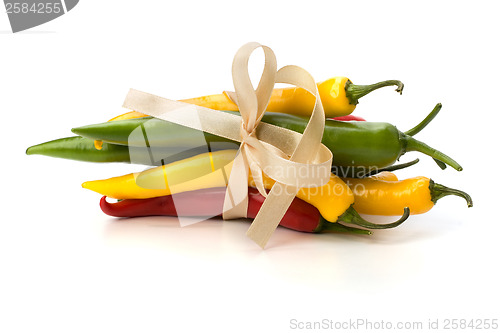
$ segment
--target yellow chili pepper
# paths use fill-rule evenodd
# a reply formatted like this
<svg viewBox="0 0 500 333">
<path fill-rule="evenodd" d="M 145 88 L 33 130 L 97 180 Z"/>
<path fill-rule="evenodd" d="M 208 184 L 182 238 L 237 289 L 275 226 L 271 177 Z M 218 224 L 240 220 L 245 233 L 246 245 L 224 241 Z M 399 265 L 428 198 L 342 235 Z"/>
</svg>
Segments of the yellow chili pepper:
<svg viewBox="0 0 500 333">
<path fill-rule="evenodd" d="M 318 90 L 324 109 L 326 117 L 330 118 L 347 115 L 353 112 L 359 99 L 372 91 L 385 86 L 395 85 L 398 87 L 396 91 L 402 93 L 404 85 L 400 81 L 394 80 L 389 80 L 370 85 L 354 85 L 347 77 L 335 77 L 319 83 L 317 83 Z M 269 103 L 266 110 L 272 112 L 287 113 L 302 116 L 310 116 L 311 111 L 314 106 L 314 96 L 302 88 L 292 87 L 285 88 L 277 88 L 273 90 Z M 237 105 L 224 93 L 183 100 L 184 102 L 201 106 L 212 108 L 217 110 L 238 111 Z"/>
<path fill-rule="evenodd" d="M 226 186 L 232 166 L 232 162 L 236 154 L 237 150 L 225 150 L 202 154 L 166 165 L 150 169 L 140 173 L 135 173 L 103 180 L 89 181 L 82 184 L 83 187 L 115 199 L 139 199 L 155 197 L 208 188 Z M 315 188 L 303 188 L 299 190 L 297 197 L 315 206 L 326 220 L 334 222 L 354 203 L 354 197 L 352 191 L 340 178 L 332 174 L 328 183 L 321 187 Z M 274 185 L 275 181 L 264 175 L 264 185 L 268 190 Z M 254 181 L 250 175 L 249 186 L 255 186 Z"/>
<path fill-rule="evenodd" d="M 343 179 L 353 191 L 355 198 L 354 208 L 360 213 L 375 215 L 399 215 L 403 211 L 404 207 L 409 207 L 412 214 L 421 214 L 430 210 L 440 198 L 449 195 L 456 195 L 466 199 L 469 208 L 473 205 L 471 197 L 465 192 L 440 185 L 425 177 L 416 177 L 398 181 L 396 176 L 389 172 L 383 172 L 375 176 L 360 179 L 350 178 Z"/>
<path fill-rule="evenodd" d="M 347 77 L 335 77 L 317 84 L 320 96 L 324 109 L 326 117 L 331 118 L 347 115 L 353 112 L 357 104 L 359 99 L 372 91 L 385 86 L 396 85 L 397 87 L 396 91 L 401 94 L 404 86 L 402 82 L 395 80 L 389 80 L 370 85 L 354 85 Z M 314 104 L 314 97 L 304 89 L 294 87 L 276 88 L 273 91 L 266 111 L 292 114 L 302 116 L 309 116 Z M 238 111 L 237 106 L 226 93 L 180 100 L 186 103 L 202 106 L 218 110 L 231 111 Z M 135 111 L 115 117 L 109 121 L 116 120 L 130 119 L 147 116 Z"/>
</svg>

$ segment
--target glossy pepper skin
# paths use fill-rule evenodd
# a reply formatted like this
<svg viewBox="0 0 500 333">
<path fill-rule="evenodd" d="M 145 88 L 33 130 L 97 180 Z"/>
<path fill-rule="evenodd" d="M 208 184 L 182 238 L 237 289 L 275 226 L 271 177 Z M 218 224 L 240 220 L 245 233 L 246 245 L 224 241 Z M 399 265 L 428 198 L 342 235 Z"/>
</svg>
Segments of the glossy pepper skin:
<svg viewBox="0 0 500 333">
<path fill-rule="evenodd" d="M 141 118 L 142 118 L 147 116 L 143 114 L 135 111 L 131 111 L 131 112 L 126 113 L 108 120 L 108 122 L 122 120 Z M 366 121 L 364 118 L 350 114 L 350 115 L 336 117 L 332 119 L 334 120 L 345 121 Z M 94 146 L 97 150 L 101 150 L 103 146 L 103 141 L 101 140 L 94 140 Z"/>
<path fill-rule="evenodd" d="M 141 173 L 125 175 L 108 179 L 82 183 L 83 187 L 116 199 L 145 199 L 211 188 L 227 186 L 227 180 L 230 173 L 233 161 L 237 151 L 231 150 L 203 154 L 167 165 L 147 170 Z M 322 217 L 329 222 L 336 222 L 341 221 L 372 229 L 384 229 L 396 227 L 409 217 L 409 208 L 405 209 L 401 218 L 395 222 L 381 225 L 372 223 L 363 219 L 352 207 L 353 199 L 352 193 L 345 183 L 336 176 L 332 174 L 328 183 L 321 187 L 315 188 L 303 188 L 298 191 L 296 197 L 305 201 L 318 209 Z M 274 185 L 274 181 L 263 174 L 264 187 L 269 190 Z M 253 179 L 249 177 L 249 186 L 254 187 Z"/>
<path fill-rule="evenodd" d="M 335 77 L 317 84 L 319 94 L 322 102 L 326 117 L 332 118 L 351 114 L 354 110 L 360 98 L 372 91 L 385 86 L 395 85 L 398 87 L 396 91 L 402 94 L 403 85 L 400 81 L 392 80 L 385 81 L 371 85 L 364 86 L 354 85 L 347 77 Z M 301 88 L 291 87 L 293 88 L 280 88 L 274 89 L 269 103 L 266 110 L 272 112 L 284 113 L 309 117 L 314 106 L 315 98 L 308 92 Z M 220 104 L 208 106 L 214 109 L 219 110 L 237 111 L 237 105 L 231 102 L 230 108 L 224 108 L 225 105 Z M 198 104 L 198 99 L 193 99 L 189 100 L 184 101 L 192 104 Z"/>
<path fill-rule="evenodd" d="M 143 199 L 174 194 L 207 188 L 226 187 L 233 161 L 236 155 L 237 150 L 223 150 L 215 152 L 202 154 L 162 166 L 153 168 L 140 173 L 131 174 L 102 180 L 90 181 L 83 183 L 83 187 L 115 199 Z M 301 188 L 296 196 L 318 208 L 322 216 L 329 221 L 334 222 L 353 204 L 354 198 L 350 189 L 340 178 L 332 174 L 328 183 L 318 188 Z M 263 174 L 264 185 L 266 189 L 271 189 L 275 181 Z M 249 177 L 249 186 L 254 186 L 253 178 Z"/>
<path fill-rule="evenodd" d="M 26 151 L 26 155 L 35 155 L 37 154 L 60 158 L 92 162 L 126 162 L 126 163 L 130 162 L 130 156 L 129 149 L 127 146 L 104 143 L 101 150 L 94 149 L 94 144 L 93 140 L 77 136 L 74 136 L 50 141 L 29 147 Z M 149 161 L 143 160 L 145 162 Z"/>
<path fill-rule="evenodd" d="M 467 201 L 468 207 L 472 207 L 473 203 L 471 197 L 465 192 L 438 184 L 426 177 L 416 177 L 403 180 L 399 180 L 393 173 L 385 172 L 378 175 L 361 179 L 349 178 L 343 179 L 353 191 L 355 198 L 354 208 L 361 213 L 373 215 L 399 215 L 403 211 L 404 207 L 409 207 L 412 214 L 421 214 L 430 210 L 440 198 L 449 195 L 454 195 L 462 197 Z"/>
<path fill-rule="evenodd" d="M 395 80 L 390 80 L 384 81 L 370 85 L 354 85 L 347 77 L 335 77 L 317 84 L 318 90 L 327 119 L 328 118 L 345 117 L 350 115 L 354 110 L 360 98 L 373 91 L 382 87 L 393 85 L 397 86 L 396 91 L 402 94 L 404 86 L 402 82 Z M 273 90 L 269 103 L 265 111 L 281 113 L 285 113 L 302 116 L 309 117 L 314 106 L 315 98 L 308 92 L 301 88 L 287 87 L 289 88 L 277 88 Z M 238 107 L 231 99 L 227 93 L 222 94 L 211 95 L 182 100 L 183 102 L 206 107 L 217 110 L 234 111 L 238 111 Z M 112 121 L 132 119 L 148 116 L 136 111 L 133 111 L 117 116 L 108 121 Z M 339 120 L 357 120 L 364 121 L 364 118 L 354 116 Z M 95 145 L 96 149 L 101 149 L 102 144 L 102 140 L 95 140 Z"/>
<path fill-rule="evenodd" d="M 100 201 L 100 207 L 105 214 L 116 217 L 161 216 L 213 217 L 222 215 L 226 187 L 204 189 L 176 194 L 174 199 L 171 195 L 145 199 L 127 199 L 114 203 L 109 203 L 104 195 Z M 317 209 L 313 206 L 295 197 L 290 206 L 280 222 L 280 226 L 297 231 L 310 233 L 331 232 L 340 232 L 360 234 L 372 234 L 369 230 L 362 229 L 345 226 L 339 223 L 330 223 L 323 219 Z M 264 197 L 254 188 L 248 188 L 249 199 L 247 213 L 247 217 L 254 220 L 264 201 Z"/>
<path fill-rule="evenodd" d="M 322 141 L 334 154 L 334 165 L 342 167 L 381 168 L 391 165 L 402 155 L 409 151 L 419 151 L 445 163 L 460 171 L 462 167 L 450 157 L 400 131 L 394 126 L 388 123 L 357 121 L 344 121 L 326 120 L 324 134 Z M 74 133 L 92 139 L 116 144 L 145 146 L 143 132 L 147 133 L 148 144 L 153 147 L 186 147 L 186 149 L 208 145 L 213 152 L 213 147 L 223 143 L 237 145 L 238 143 L 219 137 L 205 133 L 201 135 L 199 131 L 150 117 L 138 118 L 97 124 L 71 129 Z M 306 118 L 280 113 L 266 112 L 261 121 L 302 133 L 308 122 Z"/>
<path fill-rule="evenodd" d="M 80 161 L 102 163 L 118 162 L 151 165 L 158 165 L 185 158 L 208 151 L 206 147 L 200 147 L 187 151 L 184 149 L 177 149 L 173 147 L 168 148 L 157 147 L 153 148 L 149 147 L 131 147 L 106 143 L 101 143 L 101 149 L 95 149 L 93 140 L 77 136 L 74 136 L 50 141 L 29 147 L 26 151 L 26 155 L 41 155 Z M 154 156 L 164 156 L 163 161 L 154 158 Z"/>
<path fill-rule="evenodd" d="M 380 88 L 393 85 L 397 86 L 396 92 L 402 93 L 404 86 L 402 82 L 395 80 L 390 80 L 384 81 L 370 85 L 355 85 L 347 77 L 335 77 L 322 82 L 317 83 L 318 91 L 322 102 L 326 117 L 330 118 L 347 115 L 353 112 L 360 98 L 373 91 Z M 291 114 L 309 117 L 314 106 L 315 98 L 308 92 L 302 88 L 290 87 L 285 88 L 274 88 L 269 102 L 266 111 Z M 180 100 L 186 103 L 207 107 L 217 110 L 238 111 L 238 107 L 231 99 L 227 93 Z M 140 117 L 146 115 L 136 112 L 118 116 L 111 120 L 124 119 L 131 119 L 131 117 Z"/>
</svg>

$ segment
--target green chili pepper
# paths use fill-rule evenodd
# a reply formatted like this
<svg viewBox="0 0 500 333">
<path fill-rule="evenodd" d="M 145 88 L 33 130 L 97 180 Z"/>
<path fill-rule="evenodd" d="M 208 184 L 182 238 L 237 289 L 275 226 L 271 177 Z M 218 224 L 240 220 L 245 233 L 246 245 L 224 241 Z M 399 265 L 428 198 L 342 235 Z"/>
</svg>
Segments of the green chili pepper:
<svg viewBox="0 0 500 333">
<path fill-rule="evenodd" d="M 29 147 L 26 151 L 26 154 L 31 155 L 37 154 L 73 160 L 95 162 L 130 162 L 130 156 L 128 147 L 121 145 L 116 145 L 107 143 L 103 144 L 102 150 L 98 150 L 94 148 L 93 140 L 77 136 L 74 136 L 50 141 Z"/>
<path fill-rule="evenodd" d="M 200 154 L 208 151 L 206 146 L 195 147 L 191 149 L 162 147 L 130 147 L 123 145 L 117 145 L 104 142 L 101 150 L 97 150 L 94 146 L 94 141 L 90 139 L 77 136 L 54 140 L 30 147 L 26 150 L 26 154 L 31 155 L 42 155 L 59 158 L 81 161 L 104 163 L 117 162 L 151 165 L 159 165 L 172 162 Z M 229 148 L 235 148 L 235 144 L 233 146 Z"/>
<path fill-rule="evenodd" d="M 364 169 L 363 175 L 370 168 L 382 168 L 392 165 L 400 156 L 409 151 L 419 151 L 451 166 L 460 172 L 463 168 L 450 157 L 400 131 L 394 126 L 388 123 L 376 122 L 348 122 L 338 121 L 326 119 L 324 136 L 322 142 L 334 153 L 334 165 L 344 168 L 360 167 Z M 208 144 L 208 148 L 212 151 L 218 150 L 216 146 L 225 142 L 233 145 L 237 143 L 226 139 L 151 117 L 140 118 L 102 123 L 72 129 L 76 134 L 95 140 L 101 140 L 109 143 L 132 146 L 155 147 L 175 147 L 188 149 Z M 266 112 L 261 121 L 302 133 L 307 125 L 307 119 L 287 114 Z"/>
</svg>

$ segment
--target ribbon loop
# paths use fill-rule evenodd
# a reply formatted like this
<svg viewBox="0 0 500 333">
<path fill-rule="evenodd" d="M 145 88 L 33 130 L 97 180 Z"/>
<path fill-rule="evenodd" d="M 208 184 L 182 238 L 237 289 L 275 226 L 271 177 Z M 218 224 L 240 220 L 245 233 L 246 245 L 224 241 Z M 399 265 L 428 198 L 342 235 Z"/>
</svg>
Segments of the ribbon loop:
<svg viewBox="0 0 500 333">
<path fill-rule="evenodd" d="M 232 68 L 232 73 L 237 105 L 244 122 L 247 126 L 247 129 L 250 131 L 257 127 L 258 121 L 265 110 L 270 99 L 274 85 L 277 69 L 277 65 L 276 58 L 273 51 L 268 47 L 253 42 L 244 45 L 240 48 L 234 58 Z M 254 90 L 248 71 L 248 63 L 251 53 L 260 47 L 264 50 L 265 60 L 265 65 L 257 89 Z"/>
<path fill-rule="evenodd" d="M 246 169 L 250 169 L 257 188 L 263 196 L 267 196 L 264 186 L 262 176 L 262 167 L 259 159 L 249 152 L 250 147 L 258 150 L 262 149 L 258 142 L 255 132 L 268 104 L 273 90 L 277 72 L 277 62 L 273 51 L 268 47 L 255 43 L 249 43 L 242 46 L 236 54 L 234 58 L 232 68 L 233 81 L 236 97 L 236 102 L 242 118 L 240 133 L 241 138 L 240 153 L 246 157 L 238 163 L 238 167 L 242 167 Z M 226 192 L 223 214 L 223 218 L 239 217 L 246 216 L 246 209 L 245 205 L 240 205 L 230 206 L 236 203 L 232 200 L 236 197 L 243 198 L 247 192 L 247 186 L 248 178 L 241 178 L 231 173 L 228 183 L 228 188 L 231 188 L 231 192 Z M 254 90 L 248 71 L 248 64 L 250 56 L 258 48 L 263 48 L 265 57 L 265 65 L 257 89 Z"/>
</svg>

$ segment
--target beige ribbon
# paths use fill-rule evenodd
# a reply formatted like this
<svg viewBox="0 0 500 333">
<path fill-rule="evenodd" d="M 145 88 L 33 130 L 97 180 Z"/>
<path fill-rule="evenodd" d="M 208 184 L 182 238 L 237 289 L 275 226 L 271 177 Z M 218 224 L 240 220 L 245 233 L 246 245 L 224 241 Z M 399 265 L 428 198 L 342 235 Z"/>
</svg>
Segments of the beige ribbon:
<svg viewBox="0 0 500 333">
<path fill-rule="evenodd" d="M 223 219 L 246 217 L 248 204 L 248 178 L 251 171 L 257 188 L 266 199 L 259 212 L 247 232 L 248 236 L 263 248 L 278 225 L 299 189 L 303 187 L 320 187 L 327 183 L 330 177 L 332 154 L 328 148 L 321 143 L 325 121 L 325 116 L 315 81 L 309 73 L 297 66 L 286 66 L 277 71 L 277 63 L 274 53 L 269 47 L 254 43 L 248 43 L 241 47 L 234 57 L 232 71 L 235 92 L 228 95 L 237 103 L 241 116 L 230 114 L 207 108 L 168 99 L 131 89 L 124 102 L 123 107 L 171 122 L 237 141 L 241 142 L 240 149 L 234 161 L 228 184 L 224 205 Z M 260 123 L 270 99 L 275 83 L 288 83 L 304 89 L 316 96 L 316 103 L 307 126 L 303 134 L 265 123 Z M 248 61 L 252 52 L 259 47 L 265 51 L 265 65 L 258 87 L 254 90 L 248 72 Z M 267 195 L 263 185 L 262 172 L 277 182 Z"/>
</svg>

